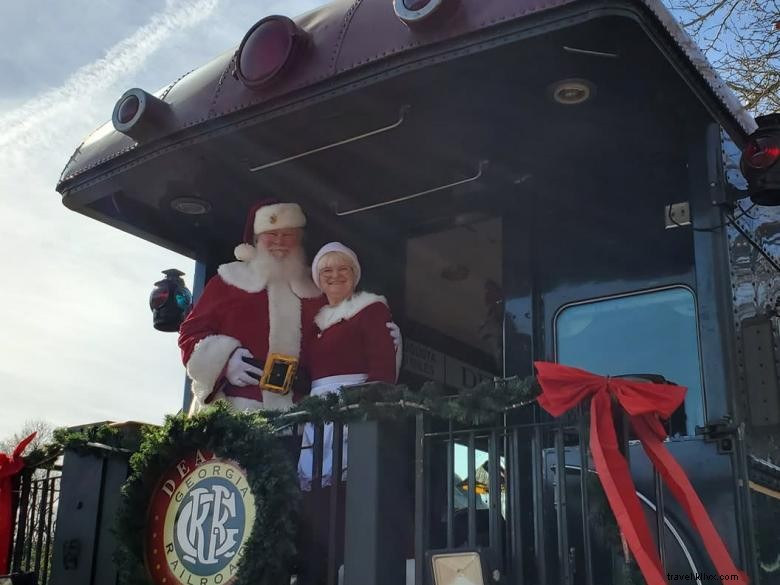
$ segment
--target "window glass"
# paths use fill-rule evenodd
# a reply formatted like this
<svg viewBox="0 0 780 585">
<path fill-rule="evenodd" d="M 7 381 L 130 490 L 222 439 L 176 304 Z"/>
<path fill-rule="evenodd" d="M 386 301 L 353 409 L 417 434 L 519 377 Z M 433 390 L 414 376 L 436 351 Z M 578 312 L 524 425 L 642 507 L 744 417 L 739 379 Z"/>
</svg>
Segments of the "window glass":
<svg viewBox="0 0 780 585">
<path fill-rule="evenodd" d="M 694 434 L 696 425 L 703 425 L 703 401 L 695 300 L 690 290 L 682 288 L 668 289 L 573 305 L 562 310 L 556 320 L 557 356 L 559 363 L 580 368 L 603 375 L 642 374 L 660 374 L 670 381 L 688 387 L 684 407 L 684 422 L 681 413 L 674 415 L 680 423 L 673 426 L 689 435 Z"/>
</svg>

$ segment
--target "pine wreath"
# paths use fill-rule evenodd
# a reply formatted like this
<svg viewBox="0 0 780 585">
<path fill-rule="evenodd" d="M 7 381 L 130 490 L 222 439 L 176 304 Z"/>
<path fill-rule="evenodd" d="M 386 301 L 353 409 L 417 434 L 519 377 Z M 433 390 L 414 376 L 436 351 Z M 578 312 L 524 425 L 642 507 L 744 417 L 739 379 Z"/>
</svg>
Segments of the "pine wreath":
<svg viewBox="0 0 780 585">
<path fill-rule="evenodd" d="M 290 563 L 295 553 L 296 516 L 299 497 L 297 478 L 289 457 L 266 419 L 260 414 L 233 412 L 226 404 L 218 405 L 190 418 L 182 414 L 168 417 L 163 427 L 146 427 L 139 450 L 130 459 L 131 474 L 122 491 L 122 501 L 116 524 L 117 546 L 117 559 L 120 582 L 126 585 L 148 585 L 149 579 L 144 557 L 147 514 L 139 512 L 148 509 L 152 492 L 162 474 L 179 460 L 182 454 L 199 449 L 212 452 L 218 457 L 236 461 L 244 469 L 257 505 L 255 520 L 239 563 L 235 581 L 231 585 L 279 585 L 288 574 Z"/>
</svg>

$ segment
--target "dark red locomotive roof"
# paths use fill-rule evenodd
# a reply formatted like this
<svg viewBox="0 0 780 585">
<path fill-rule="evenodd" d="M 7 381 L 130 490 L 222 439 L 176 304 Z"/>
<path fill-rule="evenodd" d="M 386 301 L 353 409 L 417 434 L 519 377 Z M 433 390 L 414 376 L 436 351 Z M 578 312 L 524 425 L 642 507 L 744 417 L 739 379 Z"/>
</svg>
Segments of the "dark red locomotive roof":
<svg viewBox="0 0 780 585">
<path fill-rule="evenodd" d="M 108 122 L 93 133 L 80 145 L 65 167 L 57 188 L 63 194 L 120 171 L 124 161 L 147 157 L 175 147 L 178 137 L 189 137 L 236 124 L 241 116 L 283 107 L 294 102 L 302 91 L 328 91 L 330 83 L 339 80 L 346 74 L 366 70 L 374 73 L 386 63 L 397 67 L 399 58 L 413 59 L 415 55 L 455 39 L 478 38 L 500 33 L 502 27 L 521 21 L 532 29 L 540 15 L 567 18 L 572 11 L 593 13 L 589 17 L 596 18 L 608 11 L 632 11 L 662 31 L 690 73 L 688 83 L 697 87 L 699 95 L 709 99 L 708 107 L 714 118 L 739 142 L 756 127 L 752 119 L 659 0 L 645 0 L 634 2 L 594 2 L 590 0 L 442 0 L 443 5 L 453 5 L 421 23 L 406 23 L 395 13 L 393 0 L 336 0 L 293 20 L 306 41 L 280 77 L 258 88 L 249 88 L 236 74 L 235 51 L 229 51 L 200 68 L 186 74 L 155 94 L 168 105 L 167 120 L 152 138 L 139 141 L 119 132 Z"/>
</svg>

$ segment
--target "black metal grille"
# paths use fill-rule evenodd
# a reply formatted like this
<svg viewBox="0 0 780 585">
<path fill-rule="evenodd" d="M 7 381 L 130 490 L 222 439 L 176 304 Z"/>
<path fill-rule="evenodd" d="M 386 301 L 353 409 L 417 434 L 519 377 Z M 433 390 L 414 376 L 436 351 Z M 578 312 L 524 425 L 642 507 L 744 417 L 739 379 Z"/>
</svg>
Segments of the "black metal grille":
<svg viewBox="0 0 780 585">
<path fill-rule="evenodd" d="M 579 584 L 593 585 L 597 574 L 600 582 L 642 581 L 630 554 L 622 554 L 623 544 L 588 454 L 588 416 L 586 410 L 581 409 L 563 420 L 552 420 L 535 412 L 530 422 L 507 417 L 500 425 L 489 427 L 462 427 L 419 415 L 417 423 L 416 482 L 416 585 L 429 584 L 425 562 L 426 552 L 438 550 L 479 549 L 495 580 L 518 585 Z M 665 533 L 666 514 L 659 479 L 655 476 L 654 526 L 659 533 Z M 620 417 L 615 417 L 623 453 L 628 455 L 628 435 Z M 666 558 L 662 537 L 659 541 L 659 551 L 662 561 Z"/>
<path fill-rule="evenodd" d="M 59 501 L 61 473 L 59 469 L 35 469 L 27 468 L 16 478 L 13 495 L 15 524 L 12 543 L 11 564 L 12 573 L 30 573 L 34 575 L 35 581 L 38 585 L 46 585 L 49 579 L 58 505 Z"/>
<path fill-rule="evenodd" d="M 303 448 L 312 450 L 311 489 L 304 492 L 300 534 L 299 535 L 299 573 L 298 584 L 303 585 L 326 583 L 330 585 L 336 585 L 339 581 L 338 577 L 340 568 L 344 561 L 344 527 L 346 478 L 340 472 L 344 458 L 343 440 L 346 427 L 341 423 L 333 423 L 332 440 L 330 447 L 324 444 L 325 428 L 322 423 L 314 425 L 314 440 L 312 446 Z M 324 451 L 331 448 L 331 460 L 330 485 L 323 485 L 323 467 Z"/>
</svg>

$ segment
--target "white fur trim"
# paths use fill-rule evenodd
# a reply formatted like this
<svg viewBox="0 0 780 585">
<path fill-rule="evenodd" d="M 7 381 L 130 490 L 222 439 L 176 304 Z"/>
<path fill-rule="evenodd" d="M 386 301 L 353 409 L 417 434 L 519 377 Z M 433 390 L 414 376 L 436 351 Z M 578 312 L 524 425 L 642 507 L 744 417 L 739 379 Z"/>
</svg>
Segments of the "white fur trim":
<svg viewBox="0 0 780 585">
<path fill-rule="evenodd" d="M 228 284 L 250 293 L 259 292 L 265 289 L 267 282 L 267 278 L 265 274 L 260 274 L 255 270 L 252 269 L 249 262 L 236 261 L 218 266 L 218 275 Z"/>
<path fill-rule="evenodd" d="M 301 336 L 301 300 L 286 283 L 279 284 L 271 282 L 268 287 L 269 323 L 269 353 L 278 353 L 298 357 L 300 352 Z"/>
<path fill-rule="evenodd" d="M 193 379 L 192 388 L 193 396 L 203 405 L 209 395 L 213 392 L 214 386 L 219 376 L 233 351 L 242 345 L 237 339 L 224 335 L 211 335 L 200 340 L 196 345 L 186 365 L 187 374 Z"/>
<path fill-rule="evenodd" d="M 287 393 L 286 395 L 281 395 L 273 392 L 263 391 L 263 402 L 259 405 L 263 410 L 276 411 L 287 411 L 293 406 L 293 400 L 292 391 Z"/>
<path fill-rule="evenodd" d="M 264 409 L 264 405 L 262 401 L 254 400 L 242 397 L 226 397 L 222 392 L 218 392 L 213 402 L 208 404 L 204 404 L 198 400 L 194 395 L 188 414 L 190 416 L 214 406 L 217 401 L 221 400 L 228 403 L 232 409 L 240 412 L 249 411 L 255 411 Z"/>
<path fill-rule="evenodd" d="M 304 227 L 306 224 L 306 219 L 300 206 L 294 203 L 278 203 L 274 204 L 266 205 L 256 211 L 253 225 L 254 233 L 257 234 L 272 230 Z"/>
<path fill-rule="evenodd" d="M 208 405 L 205 405 L 198 399 L 196 395 L 193 395 L 188 412 L 188 416 L 192 416 L 203 410 Z"/>
<path fill-rule="evenodd" d="M 262 401 L 236 396 L 226 397 L 222 399 L 230 404 L 233 409 L 240 412 L 247 411 L 255 411 L 264 409 L 264 404 Z"/>
<path fill-rule="evenodd" d="M 250 293 L 260 292 L 268 287 L 268 275 L 258 271 L 249 261 L 236 261 L 219 266 L 218 273 L 223 280 L 228 284 Z M 321 296 L 321 292 L 314 284 L 304 269 L 300 275 L 290 281 L 289 286 L 296 295 L 301 298 L 315 298 Z"/>
<path fill-rule="evenodd" d="M 315 322 L 321 331 L 323 331 L 335 324 L 344 320 L 348 320 L 370 305 L 377 303 L 388 305 L 386 297 L 363 291 L 353 294 L 350 298 L 343 301 L 335 306 L 326 305 L 320 309 L 315 318 Z"/>
<path fill-rule="evenodd" d="M 234 255 L 237 260 L 242 261 L 248 261 L 255 257 L 257 251 L 255 246 L 246 243 L 242 243 L 235 247 L 234 251 Z"/>
</svg>

